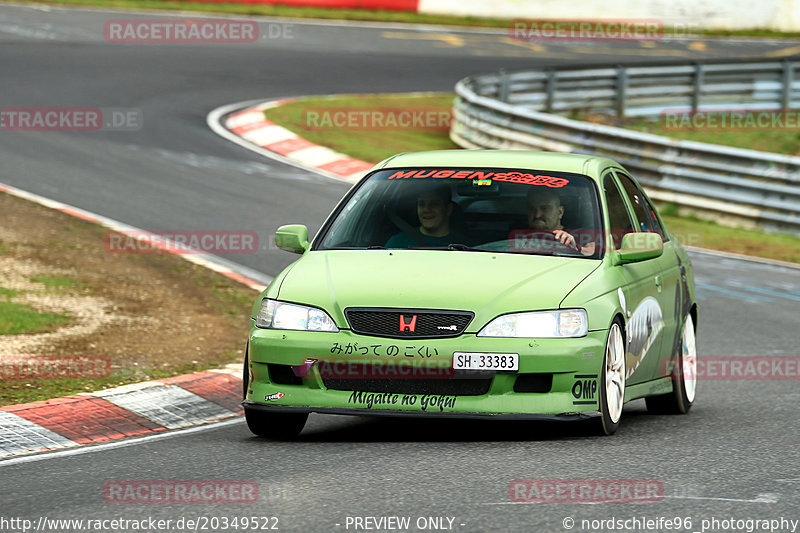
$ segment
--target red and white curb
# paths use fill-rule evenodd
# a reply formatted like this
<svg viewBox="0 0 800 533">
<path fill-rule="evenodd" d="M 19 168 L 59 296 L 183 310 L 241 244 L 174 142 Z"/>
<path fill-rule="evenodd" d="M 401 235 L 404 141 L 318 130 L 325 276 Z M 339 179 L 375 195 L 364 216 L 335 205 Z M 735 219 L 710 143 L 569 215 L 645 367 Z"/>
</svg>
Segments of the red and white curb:
<svg viewBox="0 0 800 533">
<path fill-rule="evenodd" d="M 240 404 L 242 383 L 237 364 L 224 369 L 202 372 L 36 402 L 0 407 L 0 459 L 46 451 L 79 447 L 205 424 L 240 415 L 243 411 Z M 266 119 L 263 110 L 280 105 L 290 100 L 279 100 L 262 104 L 232 114 L 225 119 L 225 131 L 229 139 L 240 144 L 245 142 L 269 156 L 326 176 L 354 183 L 374 164 L 357 160 L 306 140 Z M 148 243 L 260 291 L 271 281 L 262 274 L 229 262 L 221 258 L 190 249 L 169 239 L 94 213 L 0 183 L 1 191 L 103 226 L 135 239 L 146 239 Z M 219 133 L 221 128 L 216 124 L 211 128 Z"/>
<path fill-rule="evenodd" d="M 251 105 L 235 104 L 216 109 L 209 114 L 207 122 L 213 131 L 229 140 L 263 155 L 333 178 L 352 183 L 357 181 L 375 164 L 356 159 L 323 146 L 315 144 L 299 136 L 293 132 L 268 120 L 263 111 L 292 102 L 292 97 Z"/>
<path fill-rule="evenodd" d="M 190 374 L 42 401 L 0 407 L 0 458 L 109 441 L 174 429 L 200 425 L 241 414 L 241 367 L 237 363 L 221 369 Z M 189 249 L 168 239 L 97 214 L 0 183 L 1 191 L 103 226 L 136 239 L 146 239 L 151 244 L 200 266 L 210 269 L 258 291 L 263 290 L 271 278 L 218 257 Z"/>
<path fill-rule="evenodd" d="M 204 424 L 240 415 L 243 411 L 240 404 L 242 384 L 239 365 L 230 365 L 223 369 L 200 372 L 154 381 L 143 382 L 109 389 L 48 400 L 0 407 L 0 458 L 51 450 L 94 444 Z"/>
</svg>

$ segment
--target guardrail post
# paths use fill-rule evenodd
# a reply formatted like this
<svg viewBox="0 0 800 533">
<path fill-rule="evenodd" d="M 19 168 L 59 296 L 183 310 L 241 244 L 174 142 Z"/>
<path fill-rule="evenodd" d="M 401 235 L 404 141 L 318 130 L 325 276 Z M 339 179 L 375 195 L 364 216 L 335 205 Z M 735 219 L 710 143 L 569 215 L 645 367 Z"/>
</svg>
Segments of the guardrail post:
<svg viewBox="0 0 800 533">
<path fill-rule="evenodd" d="M 704 70 L 703 72 L 704 65 L 699 62 L 695 64 L 695 70 L 693 82 L 693 89 L 691 105 L 693 114 L 697 112 L 699 107 L 704 75 Z"/>
<path fill-rule="evenodd" d="M 557 79 L 557 73 L 552 69 L 547 69 L 546 73 L 545 90 L 545 106 L 544 111 L 552 114 L 554 105 L 554 97 Z"/>
<path fill-rule="evenodd" d="M 789 110 L 791 103 L 791 98 L 794 66 L 792 62 L 785 60 L 783 62 L 782 89 L 781 98 L 781 110 Z"/>
<path fill-rule="evenodd" d="M 509 102 L 510 80 L 508 76 L 504 70 L 500 70 L 499 76 L 498 99 L 503 102 Z"/>
<path fill-rule="evenodd" d="M 625 102 L 628 83 L 627 69 L 623 66 L 619 65 L 616 70 L 616 98 L 615 102 L 616 106 L 616 116 L 621 119 L 625 117 L 626 109 Z"/>
</svg>

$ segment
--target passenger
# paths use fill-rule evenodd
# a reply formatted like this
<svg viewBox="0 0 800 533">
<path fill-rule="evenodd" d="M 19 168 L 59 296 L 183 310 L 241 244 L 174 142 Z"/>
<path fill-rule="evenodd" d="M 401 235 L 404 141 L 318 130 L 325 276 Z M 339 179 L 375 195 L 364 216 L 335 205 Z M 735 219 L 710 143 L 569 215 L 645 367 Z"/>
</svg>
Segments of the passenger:
<svg viewBox="0 0 800 533">
<path fill-rule="evenodd" d="M 451 201 L 449 187 L 440 187 L 426 193 L 417 198 L 416 207 L 417 215 L 420 225 L 411 232 L 401 232 L 391 237 L 386 243 L 385 248 L 404 248 L 429 246 L 434 247 L 452 244 L 466 244 L 466 236 L 462 233 L 451 228 L 451 217 L 455 204 Z"/>
</svg>

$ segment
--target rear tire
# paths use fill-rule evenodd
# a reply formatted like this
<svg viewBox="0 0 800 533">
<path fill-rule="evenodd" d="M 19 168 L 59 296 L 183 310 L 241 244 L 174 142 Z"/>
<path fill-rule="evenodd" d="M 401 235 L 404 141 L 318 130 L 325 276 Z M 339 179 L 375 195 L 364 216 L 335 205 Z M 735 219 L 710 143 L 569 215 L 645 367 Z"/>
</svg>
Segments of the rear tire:
<svg viewBox="0 0 800 533">
<path fill-rule="evenodd" d="M 245 408 L 245 415 L 248 427 L 252 433 L 261 437 L 269 438 L 275 440 L 289 440 L 293 439 L 299 435 L 303 429 L 308 417 L 308 413 L 272 413 Z"/>
<path fill-rule="evenodd" d="M 691 314 L 688 314 L 684 322 L 681 338 L 681 342 L 677 352 L 670 361 L 673 391 L 662 395 L 648 397 L 645 399 L 648 411 L 654 414 L 684 414 L 688 413 L 694 402 L 696 394 L 697 372 L 697 360 L 695 330 L 694 324 Z"/>
<path fill-rule="evenodd" d="M 615 319 L 610 328 L 607 340 L 600 382 L 600 429 L 603 435 L 613 435 L 619 427 L 623 407 L 626 377 L 625 350 L 621 323 L 619 319 Z"/>
</svg>

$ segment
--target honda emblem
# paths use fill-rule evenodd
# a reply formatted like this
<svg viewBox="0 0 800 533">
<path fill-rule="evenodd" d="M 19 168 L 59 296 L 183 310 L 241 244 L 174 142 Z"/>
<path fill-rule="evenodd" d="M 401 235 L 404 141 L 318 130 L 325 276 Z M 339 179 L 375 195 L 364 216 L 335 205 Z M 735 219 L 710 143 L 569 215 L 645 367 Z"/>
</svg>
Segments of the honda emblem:
<svg viewBox="0 0 800 533">
<path fill-rule="evenodd" d="M 405 321 L 405 315 L 400 314 L 400 318 L 399 331 L 402 332 L 406 331 L 407 328 L 409 332 L 414 333 L 415 331 L 415 327 L 417 319 L 417 315 L 412 315 L 411 320 L 408 322 Z"/>
</svg>

